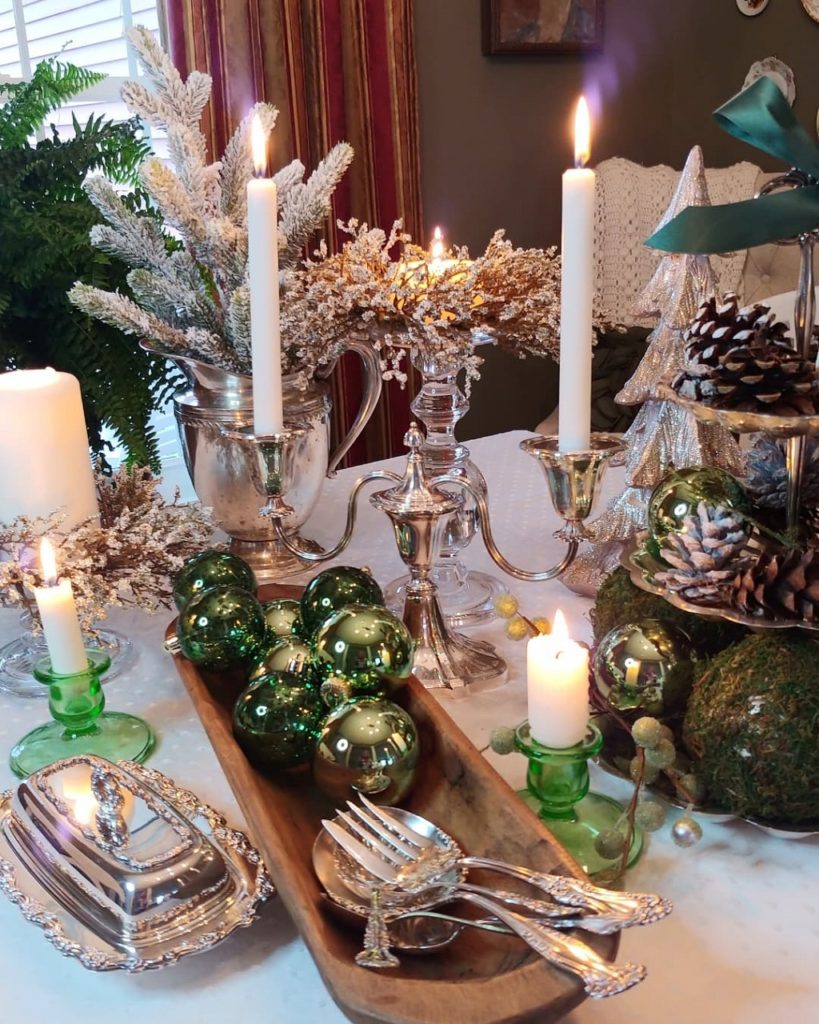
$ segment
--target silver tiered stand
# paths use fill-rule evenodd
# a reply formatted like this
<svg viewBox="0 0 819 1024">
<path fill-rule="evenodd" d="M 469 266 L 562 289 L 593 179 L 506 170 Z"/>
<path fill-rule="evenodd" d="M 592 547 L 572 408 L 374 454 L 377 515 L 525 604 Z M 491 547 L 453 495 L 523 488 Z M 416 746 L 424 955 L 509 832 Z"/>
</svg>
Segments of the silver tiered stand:
<svg viewBox="0 0 819 1024">
<path fill-rule="evenodd" d="M 736 434 L 759 433 L 785 441 L 787 484 L 786 520 L 788 537 L 796 541 L 800 528 L 799 516 L 808 437 L 819 437 L 819 414 L 788 415 L 716 408 L 682 396 L 665 384 L 659 390 L 660 397 L 674 402 L 689 412 L 701 423 L 718 425 Z M 637 549 L 625 549 L 623 562 L 635 584 L 643 589 L 661 596 L 677 607 L 699 616 L 721 618 L 757 629 L 777 629 L 798 628 L 819 632 L 819 624 L 769 615 L 750 616 L 732 608 L 697 604 L 669 591 L 656 581 L 656 573 L 664 568 L 649 551 Z M 801 252 L 800 273 L 794 311 L 794 332 L 797 349 L 804 360 L 810 361 L 815 308 L 813 257 L 819 230 L 814 230 L 778 244 L 799 244 Z M 784 188 L 796 188 L 816 184 L 808 176 L 796 169 L 767 183 L 760 195 Z"/>
<path fill-rule="evenodd" d="M 329 550 L 318 552 L 302 549 L 287 531 L 288 517 L 293 513 L 287 497 L 296 480 L 297 466 L 291 454 L 298 441 L 298 425 L 270 436 L 244 435 L 256 448 L 267 500 L 260 512 L 270 518 L 279 541 L 307 566 L 337 558 L 348 545 L 355 528 L 357 501 L 362 488 L 373 481 L 388 480 L 395 485 L 370 496 L 371 503 L 390 518 L 400 556 L 410 571 L 404 602 L 403 618 L 416 644 L 413 672 L 425 686 L 458 689 L 503 678 L 507 666 L 491 645 L 450 630 L 440 610 L 432 569 L 437 561 L 448 520 L 463 507 L 464 497 L 450 488 L 462 488 L 475 504 L 485 545 L 493 560 L 508 573 L 523 581 L 544 581 L 556 577 L 570 565 L 585 534 L 583 522 L 589 516 L 602 474 L 609 459 L 625 449 L 621 438 L 610 434 L 594 434 L 588 451 L 560 454 L 556 437 L 535 437 L 524 440 L 520 447 L 543 466 L 552 503 L 565 524 L 556 534 L 567 543 L 565 555 L 554 567 L 541 571 L 529 571 L 515 566 L 502 555 L 494 539 L 486 494 L 456 471 L 428 478 L 422 453 L 424 438 L 416 423 L 412 423 L 405 439 L 409 451 L 404 475 L 378 469 L 356 479 L 348 499 L 346 525 L 340 541 Z"/>
</svg>

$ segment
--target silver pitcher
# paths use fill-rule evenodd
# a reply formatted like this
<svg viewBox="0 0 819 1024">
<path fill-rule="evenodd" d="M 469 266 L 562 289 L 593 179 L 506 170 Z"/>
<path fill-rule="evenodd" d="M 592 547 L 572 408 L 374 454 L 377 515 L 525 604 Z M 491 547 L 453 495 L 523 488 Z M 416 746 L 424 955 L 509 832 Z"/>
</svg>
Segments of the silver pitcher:
<svg viewBox="0 0 819 1024">
<path fill-rule="evenodd" d="M 278 579 L 304 571 L 304 565 L 275 538 L 271 522 L 258 513 L 265 496 L 255 445 L 235 436 L 236 432 L 253 430 L 252 378 L 231 373 L 193 359 L 162 351 L 143 340 L 142 346 L 157 356 L 169 359 L 183 371 L 190 387 L 175 394 L 173 401 L 185 462 L 199 501 L 213 510 L 217 525 L 229 535 L 231 551 L 248 561 L 260 580 Z M 364 395 L 356 419 L 340 445 L 330 455 L 330 415 L 332 404 L 328 379 L 313 379 L 304 390 L 299 388 L 294 377 L 283 378 L 284 416 L 285 427 L 300 428 L 294 485 L 288 490 L 288 501 L 295 513 L 287 521 L 287 533 L 302 547 L 321 550 L 299 532 L 317 504 L 325 475 L 330 477 L 371 418 L 383 388 L 377 353 L 363 337 L 352 337 L 346 346 L 360 355 L 364 372 Z"/>
</svg>

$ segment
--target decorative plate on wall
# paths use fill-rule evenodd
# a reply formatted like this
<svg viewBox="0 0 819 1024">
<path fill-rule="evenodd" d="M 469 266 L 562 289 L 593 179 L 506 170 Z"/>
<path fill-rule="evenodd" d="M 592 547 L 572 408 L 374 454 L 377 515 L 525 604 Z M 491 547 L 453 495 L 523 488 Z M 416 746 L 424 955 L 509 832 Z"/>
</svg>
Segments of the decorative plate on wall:
<svg viewBox="0 0 819 1024">
<path fill-rule="evenodd" d="M 803 7 L 807 13 L 814 21 L 819 22 L 819 0 L 802 0 Z"/>
<path fill-rule="evenodd" d="M 769 0 L 736 0 L 737 6 L 742 14 L 751 17 L 758 15 L 767 7 Z M 808 0 L 802 0 L 803 4 L 807 4 Z"/>
<path fill-rule="evenodd" d="M 744 89 L 763 76 L 769 77 L 781 90 L 790 104 L 794 103 L 796 94 L 795 77 L 791 68 L 776 57 L 768 57 L 754 63 L 750 68 L 743 84 Z M 817 0 L 817 8 L 819 8 L 819 0 Z"/>
</svg>

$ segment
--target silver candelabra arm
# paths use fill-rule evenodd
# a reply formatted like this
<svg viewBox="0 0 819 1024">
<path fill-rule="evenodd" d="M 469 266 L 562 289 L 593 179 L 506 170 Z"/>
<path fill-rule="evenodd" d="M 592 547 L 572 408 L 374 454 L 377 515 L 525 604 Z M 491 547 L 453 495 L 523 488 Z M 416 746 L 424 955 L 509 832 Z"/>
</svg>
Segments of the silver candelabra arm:
<svg viewBox="0 0 819 1024">
<path fill-rule="evenodd" d="M 385 470 L 374 470 L 360 477 L 355 481 L 348 497 L 346 525 L 342 537 L 332 549 L 318 552 L 300 547 L 285 531 L 286 519 L 289 513 L 276 505 L 271 506 L 270 500 L 260 513 L 270 518 L 277 540 L 291 553 L 307 564 L 315 564 L 331 560 L 341 554 L 347 547 L 351 539 L 355 526 L 357 514 L 357 499 L 361 490 L 366 484 L 378 480 L 387 480 L 400 482 L 402 478 L 398 474 Z"/>
<path fill-rule="evenodd" d="M 475 502 L 482 537 L 486 548 L 494 562 L 508 574 L 518 579 L 529 582 L 545 582 L 562 574 L 573 562 L 579 547 L 579 540 L 574 537 L 567 538 L 567 549 L 559 563 L 547 570 L 530 572 L 519 568 L 508 561 L 498 548 L 493 536 L 487 499 L 471 483 L 455 476 L 444 475 L 433 479 L 430 486 L 438 487 L 443 484 L 459 486 L 468 492 Z"/>
<path fill-rule="evenodd" d="M 561 452 L 557 436 L 535 436 L 520 442 L 520 448 L 538 461 L 545 473 L 550 499 L 555 510 L 564 521 L 564 526 L 555 534 L 568 545 L 564 557 L 552 568 L 538 572 L 523 570 L 509 562 L 499 550 L 493 536 L 487 498 L 467 480 L 454 475 L 442 475 L 431 481 L 429 486 L 456 485 L 468 492 L 475 503 L 485 546 L 493 561 L 511 576 L 524 581 L 543 582 L 561 575 L 572 563 L 577 553 L 580 542 L 587 537 L 584 522 L 591 512 L 605 468 L 610 460 L 622 454 L 626 447 L 620 435 L 604 433 L 592 433 L 588 448 L 571 452 Z"/>
</svg>

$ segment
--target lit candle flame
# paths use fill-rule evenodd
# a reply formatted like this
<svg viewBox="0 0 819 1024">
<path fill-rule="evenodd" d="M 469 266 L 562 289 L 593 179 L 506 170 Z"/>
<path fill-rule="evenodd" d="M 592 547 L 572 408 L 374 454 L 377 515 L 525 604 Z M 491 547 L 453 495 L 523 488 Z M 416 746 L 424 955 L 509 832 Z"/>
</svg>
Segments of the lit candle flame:
<svg viewBox="0 0 819 1024">
<path fill-rule="evenodd" d="M 585 97 L 581 96 L 577 105 L 575 119 L 575 167 L 585 167 L 590 160 L 590 137 L 591 131 L 589 110 Z"/>
<path fill-rule="evenodd" d="M 58 581 L 58 576 L 55 551 L 53 546 L 48 538 L 43 537 L 41 541 L 40 550 L 40 557 L 41 569 L 45 584 L 48 586 L 55 586 Z"/>
<path fill-rule="evenodd" d="M 430 247 L 430 254 L 433 261 L 439 261 L 443 259 L 445 254 L 445 247 L 442 232 L 440 227 L 435 227 L 433 235 L 433 240 Z"/>
<path fill-rule="evenodd" d="M 252 120 L 251 129 L 251 144 L 255 175 L 258 177 L 263 177 L 267 175 L 267 137 L 260 118 L 258 114 L 255 114 Z"/>
<path fill-rule="evenodd" d="M 561 610 L 557 610 L 555 613 L 551 632 L 549 635 L 556 646 L 560 647 L 564 646 L 568 643 L 570 638 L 567 624 L 564 616 Z"/>
</svg>

